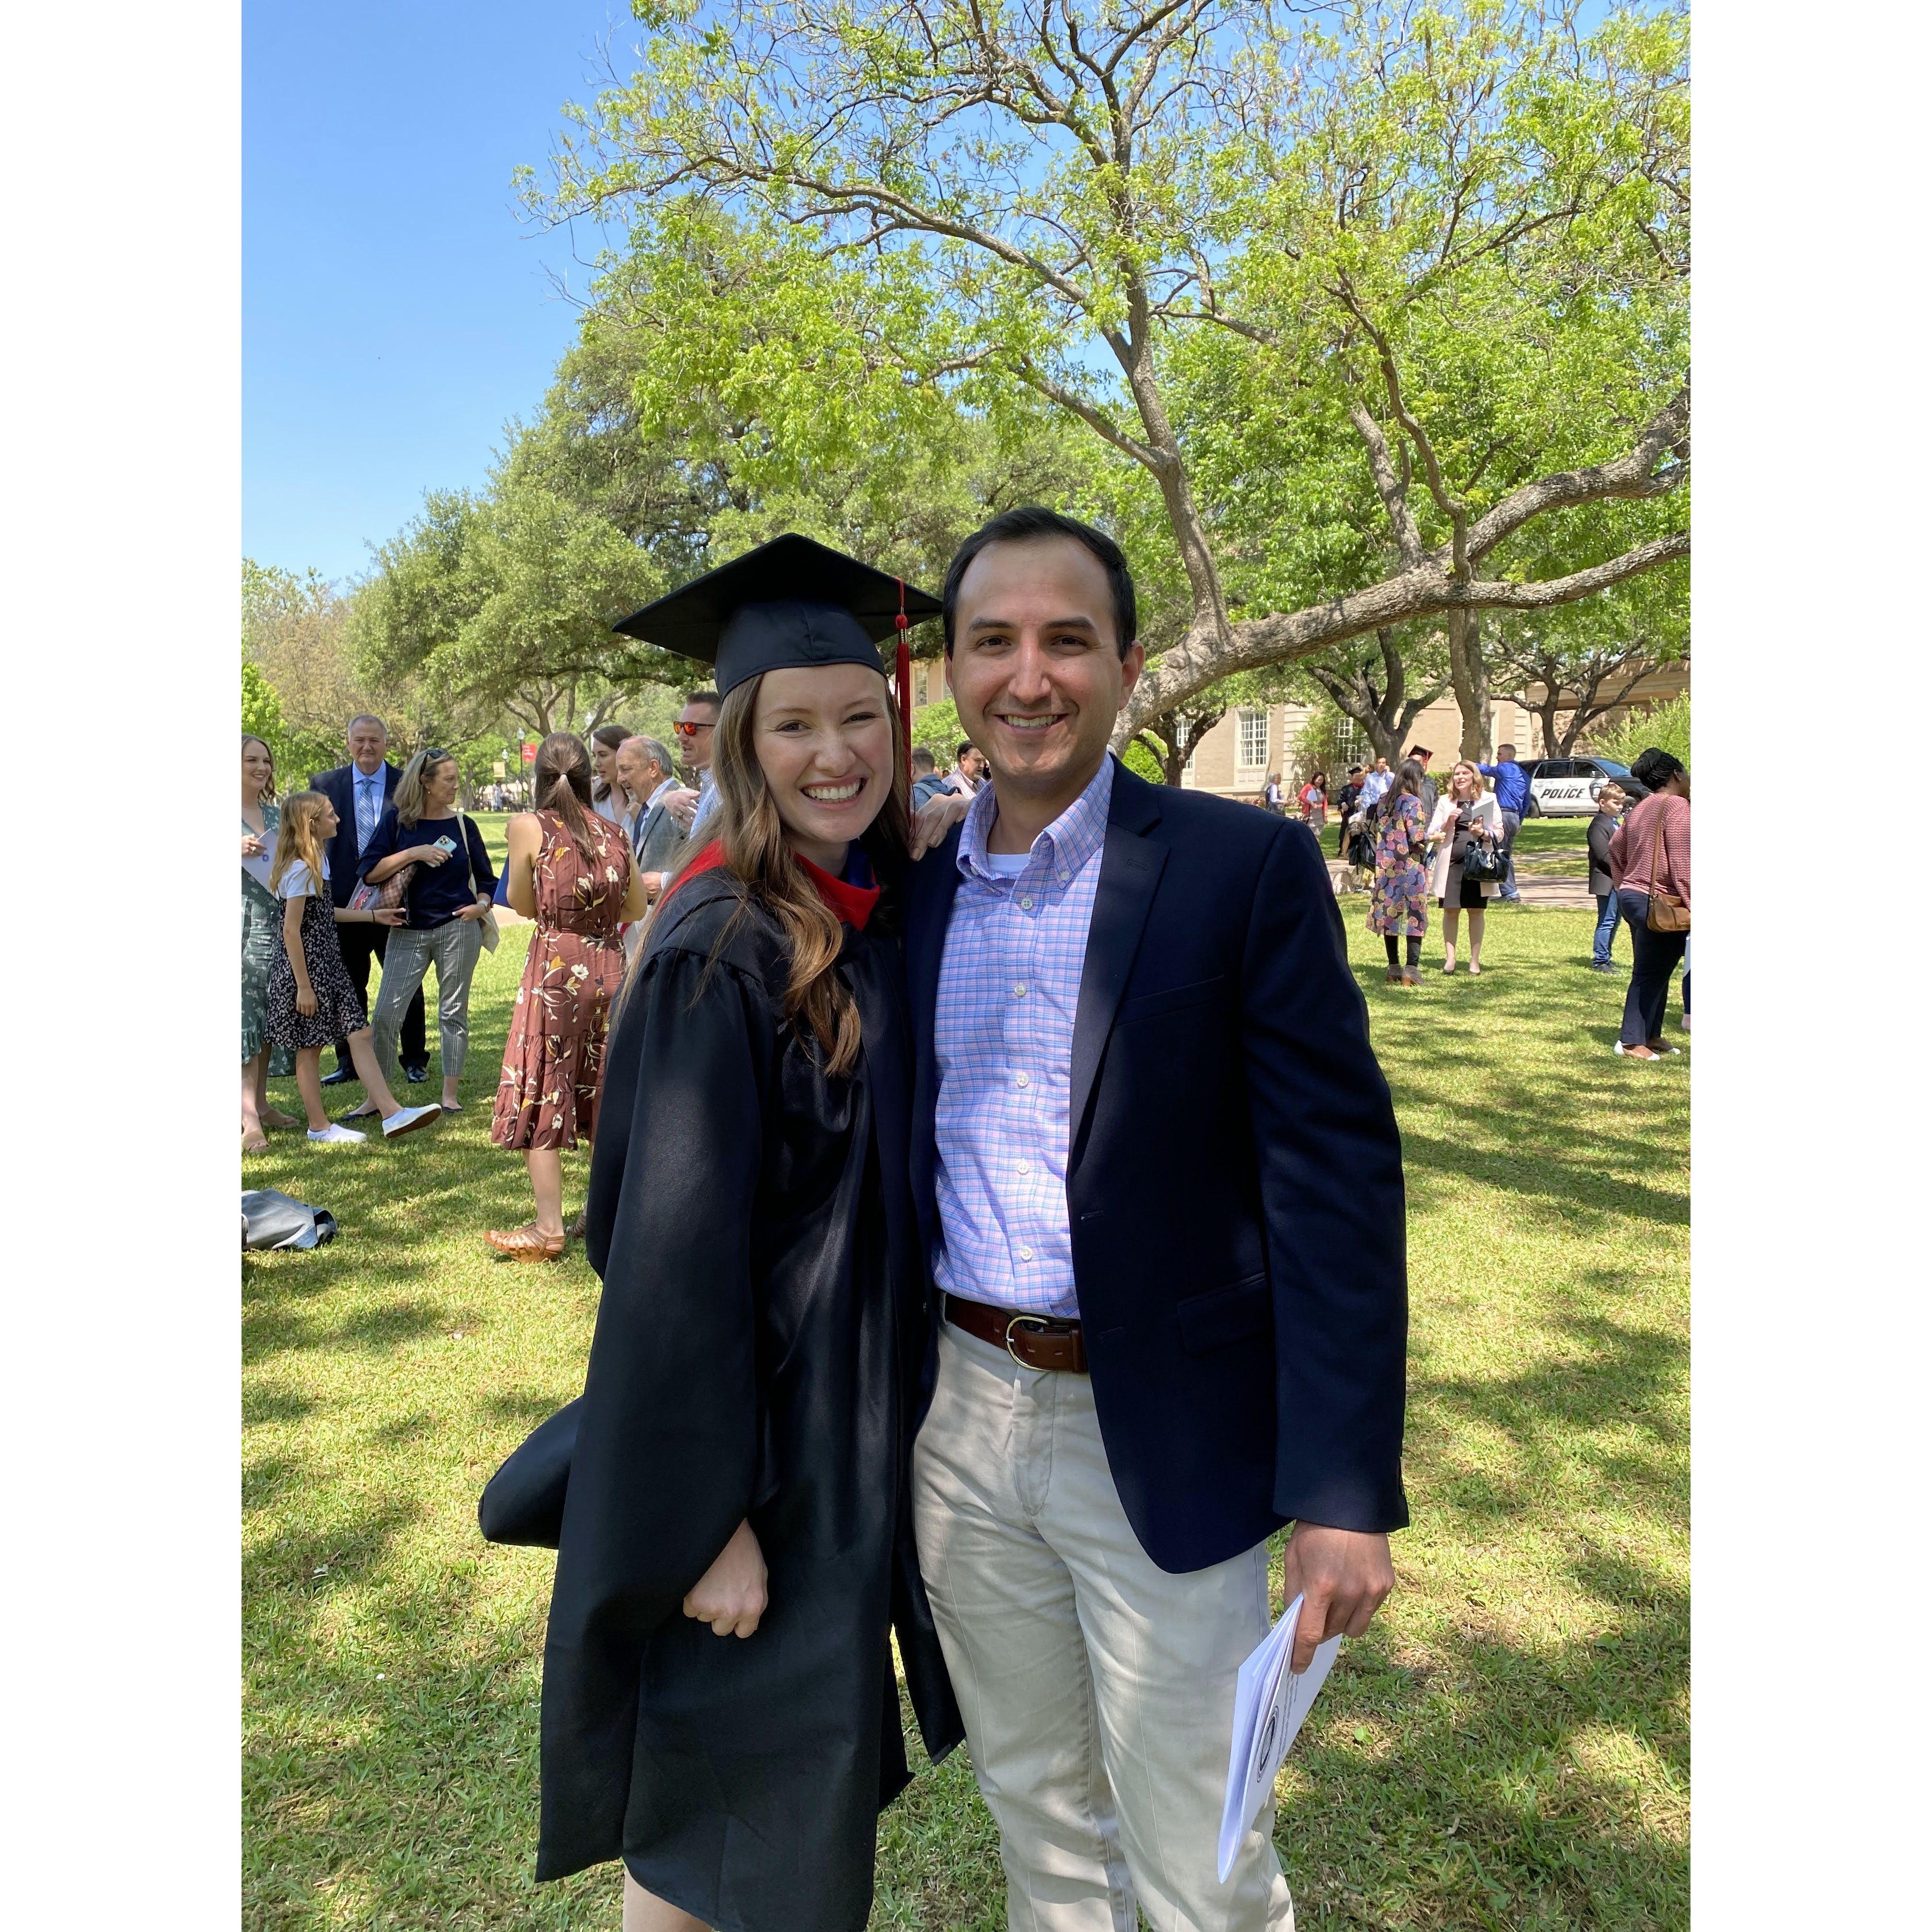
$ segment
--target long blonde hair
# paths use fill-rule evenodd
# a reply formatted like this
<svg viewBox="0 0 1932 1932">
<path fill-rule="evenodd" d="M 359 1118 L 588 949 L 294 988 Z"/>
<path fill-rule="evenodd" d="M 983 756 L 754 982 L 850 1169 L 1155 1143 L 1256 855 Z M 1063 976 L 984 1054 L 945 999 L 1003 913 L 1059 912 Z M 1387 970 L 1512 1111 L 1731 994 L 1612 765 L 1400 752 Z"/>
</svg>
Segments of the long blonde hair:
<svg viewBox="0 0 1932 1932">
<path fill-rule="evenodd" d="M 330 808 L 331 802 L 322 793 L 307 790 L 292 795 L 283 806 L 269 881 L 271 891 L 277 892 L 291 863 L 298 859 L 308 868 L 313 892 L 320 896 L 324 887 L 324 850 L 318 825 L 322 813 Z"/>
<path fill-rule="evenodd" d="M 838 1076 L 851 1072 L 860 1050 L 860 1022 L 855 1004 L 834 970 L 842 942 L 842 923 L 825 904 L 790 847 L 754 748 L 754 718 L 761 676 L 739 684 L 723 699 L 713 736 L 712 772 L 718 799 L 706 830 L 714 826 L 726 868 L 743 884 L 745 905 L 760 907 L 778 921 L 788 944 L 791 961 L 783 1007 L 788 1022 L 810 1033 L 824 1055 L 826 1071 Z M 882 678 L 880 697 L 890 724 L 892 788 L 860 842 L 883 882 L 896 874 L 909 858 L 909 789 L 897 710 Z M 652 922 L 702 848 L 694 841 L 666 881 Z M 648 929 L 629 969 L 634 978 L 650 948 Z M 740 914 L 735 913 L 718 937 L 714 958 Z"/>
<path fill-rule="evenodd" d="M 410 759 L 398 780 L 390 801 L 402 826 L 412 828 L 422 820 L 424 806 L 424 781 L 429 770 L 444 762 L 454 762 L 452 753 L 434 747 L 424 747 Z"/>
</svg>

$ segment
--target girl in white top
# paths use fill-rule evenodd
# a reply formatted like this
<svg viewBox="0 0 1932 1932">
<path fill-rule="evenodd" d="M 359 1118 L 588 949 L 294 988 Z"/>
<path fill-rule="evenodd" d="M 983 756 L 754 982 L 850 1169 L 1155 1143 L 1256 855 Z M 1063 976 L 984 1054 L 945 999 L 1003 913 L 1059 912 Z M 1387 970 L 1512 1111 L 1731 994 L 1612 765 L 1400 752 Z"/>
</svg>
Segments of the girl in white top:
<svg viewBox="0 0 1932 1932">
<path fill-rule="evenodd" d="M 295 1051 L 297 1082 L 308 1118 L 309 1140 L 322 1143 L 361 1142 L 366 1135 L 330 1120 L 323 1106 L 320 1072 L 321 1052 L 337 1040 L 346 1040 L 356 1074 L 382 1118 L 384 1138 L 394 1138 L 440 1118 L 438 1106 L 402 1107 L 394 1100 L 378 1066 L 363 1005 L 344 962 L 334 930 L 338 920 L 400 925 L 405 916 L 400 910 L 335 910 L 331 902 L 326 848 L 340 821 L 333 802 L 322 794 L 307 790 L 290 799 L 283 810 L 269 884 L 284 905 L 281 950 L 270 970 L 268 995 L 269 1038 Z"/>
</svg>

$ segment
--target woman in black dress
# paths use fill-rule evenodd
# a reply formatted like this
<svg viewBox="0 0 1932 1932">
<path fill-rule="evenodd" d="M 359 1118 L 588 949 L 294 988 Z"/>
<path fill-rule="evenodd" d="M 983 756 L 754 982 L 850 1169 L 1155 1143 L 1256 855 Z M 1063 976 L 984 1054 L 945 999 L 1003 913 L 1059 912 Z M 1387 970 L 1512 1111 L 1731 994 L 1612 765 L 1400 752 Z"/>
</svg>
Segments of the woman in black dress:
<svg viewBox="0 0 1932 1932">
<path fill-rule="evenodd" d="M 905 1478 L 927 1336 L 924 1275 L 908 1175 L 910 1058 L 893 890 L 907 853 L 907 786 L 892 708 L 872 637 L 891 624 L 898 585 L 800 538 L 783 538 L 626 621 L 641 637 L 716 661 L 724 702 L 715 736 L 716 816 L 656 908 L 616 1007 L 586 1215 L 586 1252 L 604 1283 L 568 1468 L 544 1666 L 539 1880 L 622 1856 L 626 1932 L 862 1932 L 870 1912 L 878 1810 L 908 1781 L 891 1635 L 928 1751 L 940 1756 L 962 1733 L 918 1572 Z M 506 1466 L 492 1491 L 514 1486 L 559 1417 Z M 910 616 L 937 611 L 937 600 L 904 592 Z"/>
</svg>

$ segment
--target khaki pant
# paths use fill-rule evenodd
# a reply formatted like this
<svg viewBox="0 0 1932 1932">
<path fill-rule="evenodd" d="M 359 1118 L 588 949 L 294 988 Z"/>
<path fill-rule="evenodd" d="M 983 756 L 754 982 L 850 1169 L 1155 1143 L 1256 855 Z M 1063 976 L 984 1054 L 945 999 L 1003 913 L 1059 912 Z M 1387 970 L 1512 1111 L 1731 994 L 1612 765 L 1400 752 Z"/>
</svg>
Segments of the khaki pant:
<svg viewBox="0 0 1932 1932">
<path fill-rule="evenodd" d="M 1238 1668 L 1269 1629 L 1266 1544 L 1204 1570 L 1177 1576 L 1162 1571 L 1142 1549 L 1119 1502 L 1099 1431 L 1088 1377 L 1029 1369 L 948 1324 L 941 1329 L 935 1398 L 913 1452 L 914 1504 L 920 1560 L 980 1788 L 1000 1832 L 1010 1932 L 1136 1932 L 1136 1904 L 1156 1932 L 1292 1932 L 1293 1907 L 1272 1846 L 1273 1805 L 1264 1807 L 1223 1887 L 1215 1873 Z"/>
</svg>

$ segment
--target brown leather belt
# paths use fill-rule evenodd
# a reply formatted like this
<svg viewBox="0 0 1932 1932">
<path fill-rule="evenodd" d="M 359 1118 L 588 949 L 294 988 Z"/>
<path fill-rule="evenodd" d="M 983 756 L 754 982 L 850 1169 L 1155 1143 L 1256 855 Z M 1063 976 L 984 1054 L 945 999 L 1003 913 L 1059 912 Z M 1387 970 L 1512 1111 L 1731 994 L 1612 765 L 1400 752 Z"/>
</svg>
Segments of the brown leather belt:
<svg viewBox="0 0 1932 1932">
<path fill-rule="evenodd" d="M 1087 1373 L 1088 1364 L 1080 1322 L 981 1304 L 947 1293 L 943 1298 L 944 1318 L 973 1336 L 1006 1351 L 1017 1364 L 1030 1369 Z"/>
</svg>

